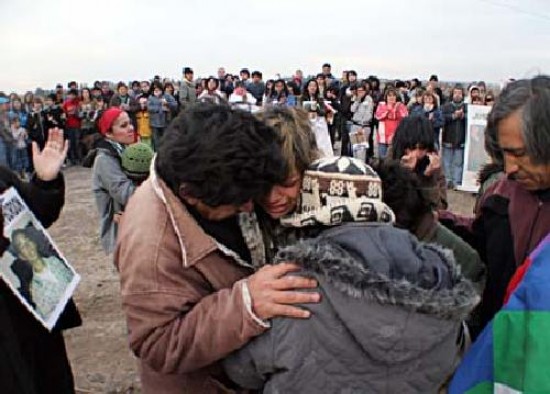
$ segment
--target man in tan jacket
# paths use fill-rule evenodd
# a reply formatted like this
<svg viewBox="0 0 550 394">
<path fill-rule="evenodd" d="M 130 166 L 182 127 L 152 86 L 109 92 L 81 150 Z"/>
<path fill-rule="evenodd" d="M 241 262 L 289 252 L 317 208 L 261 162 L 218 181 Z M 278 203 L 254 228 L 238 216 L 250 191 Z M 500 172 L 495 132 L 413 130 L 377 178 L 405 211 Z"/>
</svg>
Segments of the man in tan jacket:
<svg viewBox="0 0 550 394">
<path fill-rule="evenodd" d="M 316 287 L 316 282 L 312 279 L 286 274 L 299 269 L 291 263 L 264 267 L 254 273 L 252 257 L 239 230 L 236 213 L 252 209 L 254 200 L 266 194 L 274 184 L 285 182 L 286 170 L 274 131 L 248 113 L 210 104 L 199 104 L 188 109 L 176 119 L 166 134 L 153 164 L 150 177 L 136 192 L 127 206 L 120 227 L 115 263 L 120 272 L 123 307 L 127 317 L 130 347 L 139 359 L 144 393 L 216 393 L 239 392 L 225 376 L 219 365 L 220 360 L 269 328 L 269 319 L 278 316 L 309 318 L 309 312 L 291 304 L 319 302 L 319 293 L 293 290 Z"/>
</svg>

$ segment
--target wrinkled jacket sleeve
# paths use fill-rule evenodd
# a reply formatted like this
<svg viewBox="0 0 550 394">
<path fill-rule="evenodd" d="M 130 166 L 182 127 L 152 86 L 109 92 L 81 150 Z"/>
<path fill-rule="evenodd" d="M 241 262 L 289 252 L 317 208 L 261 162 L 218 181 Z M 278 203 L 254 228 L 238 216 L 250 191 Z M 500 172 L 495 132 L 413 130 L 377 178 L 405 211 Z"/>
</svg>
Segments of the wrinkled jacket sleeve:
<svg viewBox="0 0 550 394">
<path fill-rule="evenodd" d="M 13 186 L 18 192 L 34 214 L 44 227 L 49 227 L 59 216 L 64 204 L 64 198 L 65 188 L 64 179 L 61 174 L 54 180 L 48 182 L 42 181 L 35 176 L 30 182 L 23 182 L 9 169 L 5 167 L 0 167 L 0 180 L 4 182 L 7 187 Z"/>
<path fill-rule="evenodd" d="M 252 390 L 261 390 L 271 374 L 276 372 L 274 357 L 274 351 L 276 344 L 274 339 L 276 331 L 272 329 L 254 340 L 241 349 L 233 353 L 223 361 L 223 366 L 226 373 L 230 379 L 241 387 Z"/>
<path fill-rule="evenodd" d="M 124 281 L 138 281 L 149 280 L 149 271 L 139 279 L 129 276 L 121 269 L 123 293 L 122 300 L 128 323 L 130 347 L 139 358 L 155 370 L 166 374 L 189 373 L 210 365 L 222 359 L 247 343 L 267 329 L 256 323 L 244 304 L 242 289 L 243 281 L 236 282 L 232 287 L 213 292 L 201 273 L 194 267 L 186 268 L 176 275 L 180 277 L 178 287 L 167 287 L 160 282 L 152 288 L 144 285 L 141 291 L 135 286 L 130 290 Z M 119 261 L 126 258 L 139 259 L 147 258 L 148 254 L 138 247 L 130 252 L 127 247 L 125 252 L 120 246 L 117 252 Z M 214 253 L 204 259 L 204 264 L 220 264 L 215 260 L 223 258 Z M 166 254 L 162 259 L 169 257 L 170 252 L 160 250 L 155 253 Z M 164 275 L 157 271 L 156 276 Z"/>
<path fill-rule="evenodd" d="M 94 171 L 100 175 L 98 178 L 102 188 L 107 191 L 114 200 L 124 207 L 135 190 L 135 186 L 122 170 L 120 165 L 117 159 L 111 156 L 104 154 L 98 154 L 94 163 Z"/>
<path fill-rule="evenodd" d="M 177 103 L 173 96 L 169 95 L 170 94 L 165 94 L 164 97 L 166 100 L 169 107 L 172 112 L 176 110 L 177 108 Z"/>
</svg>

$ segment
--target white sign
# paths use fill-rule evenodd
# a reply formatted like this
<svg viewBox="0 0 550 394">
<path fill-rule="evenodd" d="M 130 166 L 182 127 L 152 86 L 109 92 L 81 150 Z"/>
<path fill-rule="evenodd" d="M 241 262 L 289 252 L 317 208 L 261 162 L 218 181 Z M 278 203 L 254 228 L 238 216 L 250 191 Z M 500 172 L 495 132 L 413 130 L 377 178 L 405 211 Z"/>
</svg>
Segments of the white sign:
<svg viewBox="0 0 550 394">
<path fill-rule="evenodd" d="M 31 314 L 49 330 L 53 328 L 80 280 L 80 277 L 62 255 L 49 235 L 27 206 L 14 188 L 10 188 L 0 196 L 4 221 L 4 235 L 10 242 L 10 246 L 0 258 L 0 276 Z"/>
<path fill-rule="evenodd" d="M 466 138 L 464 154 L 464 160 L 462 180 L 462 184 L 458 189 L 463 191 L 472 192 L 477 192 L 479 189 L 478 179 L 479 171 L 484 164 L 488 163 L 490 159 L 485 150 L 485 139 L 484 135 L 487 124 L 487 116 L 491 109 L 490 106 L 473 105 L 469 104 L 467 111 L 467 119 Z"/>
</svg>

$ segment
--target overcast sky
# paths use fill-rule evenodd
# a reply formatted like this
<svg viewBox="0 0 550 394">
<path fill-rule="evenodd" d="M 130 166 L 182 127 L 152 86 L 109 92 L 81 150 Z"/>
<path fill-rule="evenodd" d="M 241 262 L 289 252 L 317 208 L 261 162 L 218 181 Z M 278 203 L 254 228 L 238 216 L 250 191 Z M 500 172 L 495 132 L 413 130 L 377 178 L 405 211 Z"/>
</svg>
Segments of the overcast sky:
<svg viewBox="0 0 550 394">
<path fill-rule="evenodd" d="M 319 72 L 322 63 L 330 61 L 337 76 L 345 69 L 356 69 L 361 77 L 372 73 L 383 77 L 424 79 L 435 72 L 444 80 L 484 80 L 497 82 L 509 77 L 525 77 L 540 73 L 550 73 L 550 2 L 546 0 L 370 0 L 366 1 L 316 0 L 86 0 L 0 0 L 0 91 L 21 91 L 38 87 L 51 88 L 58 82 L 65 84 L 70 80 L 92 83 L 96 79 L 113 81 L 150 78 L 155 74 L 176 78 L 181 77 L 182 66 L 193 66 L 196 76 L 209 76 L 221 65 L 233 73 L 244 67 L 262 70 L 266 79 L 275 74 L 291 75 L 298 67 L 307 74 Z"/>
</svg>

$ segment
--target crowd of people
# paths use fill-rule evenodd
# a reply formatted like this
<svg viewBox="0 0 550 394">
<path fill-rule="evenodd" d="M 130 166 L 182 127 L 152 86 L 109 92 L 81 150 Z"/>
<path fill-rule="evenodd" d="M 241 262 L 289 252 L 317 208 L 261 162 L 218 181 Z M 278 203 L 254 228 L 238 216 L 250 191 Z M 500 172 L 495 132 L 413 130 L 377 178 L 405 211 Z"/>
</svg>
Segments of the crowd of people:
<svg viewBox="0 0 550 394">
<path fill-rule="evenodd" d="M 12 92 L 9 96 L 0 91 L 0 102 L 4 107 L 0 140 L 0 162 L 27 178 L 33 171 L 30 156 L 30 142 L 35 141 L 42 147 L 51 127 L 61 127 L 71 145 L 66 165 L 80 165 L 100 137 L 99 120 L 106 109 L 116 107 L 128 113 L 138 139 L 156 150 L 166 128 L 182 109 L 195 102 L 226 103 L 234 107 L 253 112 L 272 105 L 306 108 L 311 119 L 320 122 L 320 127 L 328 131 L 331 143 L 321 144 L 330 152 L 336 141 L 342 140 L 338 154 L 364 158 L 385 157 L 399 122 L 409 114 L 427 117 L 433 127 L 436 146 L 442 153 L 449 188 L 460 185 L 462 180 L 467 104 L 492 105 L 496 95 L 486 88 L 485 81 L 471 82 L 467 90 L 461 85 L 447 85 L 445 93 L 440 87 L 437 75 L 432 75 L 424 85 L 419 79 L 380 81 L 375 75 L 360 79 L 354 70 L 344 71 L 339 79 L 331 73 L 331 64 L 323 64 L 320 73 L 306 78 L 300 69 L 291 77 L 264 80 L 262 72 L 243 69 L 237 74 L 229 74 L 220 66 L 216 76 L 195 79 L 193 69 L 185 66 L 181 82 L 156 76 L 151 80 L 112 83 L 105 81 L 95 81 L 90 89 L 74 81 L 68 83 L 66 89 L 59 83 L 52 93 L 41 96 L 28 92 L 22 97 Z M 353 146 L 358 142 L 363 142 L 363 156 L 356 152 L 361 146 Z"/>
<path fill-rule="evenodd" d="M 41 98 L 31 98 L 33 113 L 22 110 L 29 99 L 5 98 L 0 113 L 10 124 L 15 117 L 32 144 L 35 172 L 28 185 L 10 172 L 10 183 L 23 190 L 30 185 L 54 192 L 53 181 L 62 192 L 62 164 L 92 167 L 92 189 L 100 217 L 100 236 L 104 250 L 112 255 L 120 277 L 122 306 L 127 319 L 129 346 L 138 359 L 142 389 L 148 393 L 209 393 L 254 392 L 276 393 L 403 392 L 409 393 L 465 392 L 463 360 L 474 363 L 468 353 L 471 341 L 484 341 L 492 321 L 504 305 L 510 280 L 524 261 L 550 233 L 550 77 L 543 76 L 510 82 L 497 96 L 480 81 L 467 88 L 454 84 L 444 93 L 433 74 L 425 85 L 418 80 L 381 82 L 374 76 L 359 80 L 355 71 L 346 71 L 339 80 L 332 75 L 329 63 L 314 78 L 304 78 L 300 71 L 289 79 L 263 80 L 262 72 L 243 69 L 239 75 L 228 75 L 222 67 L 216 76 L 195 81 L 192 68 L 184 67 L 182 81 L 134 81 L 129 87 L 121 81 L 113 93 L 106 82 L 78 90 L 76 83 L 69 83 L 66 99 L 62 88 L 48 96 L 48 106 L 41 109 Z M 60 331 L 81 323 L 73 302 L 69 303 L 72 320 L 37 339 L 22 338 L 17 326 L 32 327 L 32 318 L 18 321 L 9 307 L 5 315 L 10 335 L 38 344 L 29 354 L 0 340 L 16 363 L 0 371 L 18 392 L 71 392 L 72 378 Z M 485 134 L 485 148 L 491 160 L 480 170 L 480 191 L 472 217 L 462 217 L 448 210 L 447 189 L 461 183 L 468 105 L 492 105 Z M 6 164 L 19 173 L 17 148 L 2 133 Z M 43 359 L 32 356 L 53 340 L 55 357 Z M 0 306 L 16 302 L 1 288 Z M 40 134 L 30 129 L 32 113 L 38 118 Z M 57 371 L 56 379 L 46 379 L 48 369 Z M 329 149 L 318 131 L 325 128 Z M 527 370 L 528 356 L 517 369 Z M 24 385 L 19 379 L 37 374 Z M 517 332 L 511 324 L 504 336 Z M 543 381 L 536 390 L 550 390 Z"/>
</svg>

